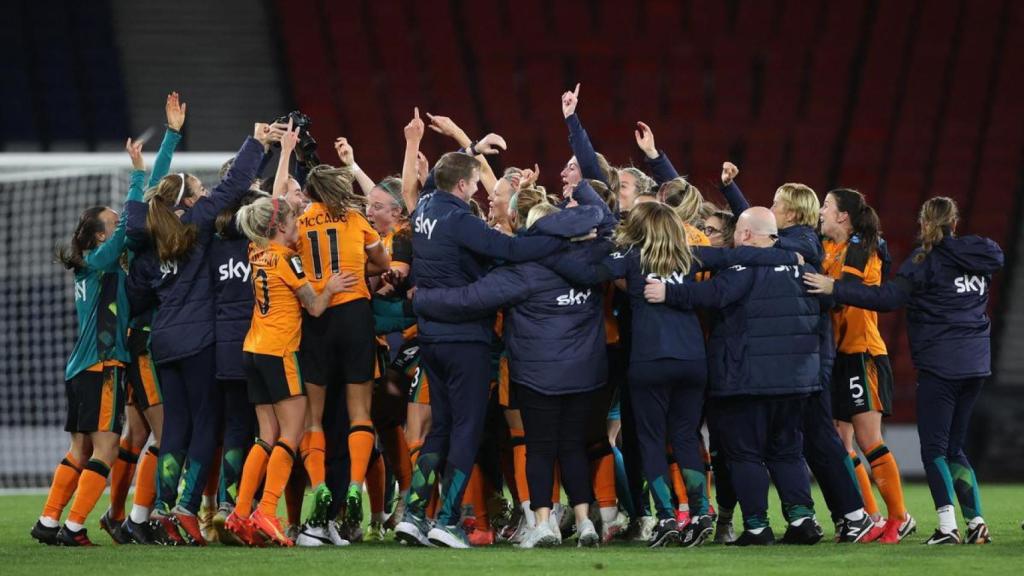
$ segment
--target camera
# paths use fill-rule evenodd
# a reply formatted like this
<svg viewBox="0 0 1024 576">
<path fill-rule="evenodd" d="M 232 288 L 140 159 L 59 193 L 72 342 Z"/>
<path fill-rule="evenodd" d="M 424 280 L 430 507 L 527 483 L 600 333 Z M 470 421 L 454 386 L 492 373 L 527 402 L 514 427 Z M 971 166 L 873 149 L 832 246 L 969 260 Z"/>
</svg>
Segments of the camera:
<svg viewBox="0 0 1024 576">
<path fill-rule="evenodd" d="M 286 124 L 291 120 L 293 127 L 298 129 L 298 142 L 296 148 L 302 158 L 305 165 L 310 168 L 321 163 L 316 151 L 317 143 L 309 131 L 309 127 L 312 123 L 310 117 L 300 111 L 295 110 L 275 120 L 274 123 Z"/>
</svg>

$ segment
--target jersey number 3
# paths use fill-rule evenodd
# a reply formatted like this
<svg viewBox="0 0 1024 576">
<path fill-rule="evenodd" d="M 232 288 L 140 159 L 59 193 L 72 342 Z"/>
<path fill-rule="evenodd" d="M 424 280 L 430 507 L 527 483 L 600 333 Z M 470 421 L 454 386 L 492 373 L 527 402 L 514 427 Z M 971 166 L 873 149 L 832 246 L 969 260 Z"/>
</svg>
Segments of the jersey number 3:
<svg viewBox="0 0 1024 576">
<path fill-rule="evenodd" d="M 311 251 L 314 277 L 319 280 L 323 278 L 324 273 L 320 250 L 320 238 L 318 232 L 310 229 L 307 233 Z M 338 233 L 336 229 L 329 228 L 324 231 L 327 237 L 330 255 L 330 270 L 331 274 L 336 274 L 340 272 L 340 264 L 338 240 Z"/>
</svg>

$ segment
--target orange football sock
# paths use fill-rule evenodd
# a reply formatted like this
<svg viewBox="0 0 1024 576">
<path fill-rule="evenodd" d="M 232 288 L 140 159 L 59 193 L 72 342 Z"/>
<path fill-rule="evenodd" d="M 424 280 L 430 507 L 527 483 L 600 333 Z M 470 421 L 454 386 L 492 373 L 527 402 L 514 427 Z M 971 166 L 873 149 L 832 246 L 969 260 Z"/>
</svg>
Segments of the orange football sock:
<svg viewBox="0 0 1024 576">
<path fill-rule="evenodd" d="M 244 464 L 236 501 L 235 513 L 242 518 L 246 518 L 251 514 L 255 495 L 263 481 L 267 470 L 269 459 L 272 449 L 265 441 L 258 439 L 249 452 Z"/>
<path fill-rule="evenodd" d="M 375 453 L 375 457 L 372 458 L 367 470 L 366 481 L 366 489 L 369 498 L 371 514 L 383 513 L 385 505 L 385 466 L 384 459 L 379 453 Z"/>
<path fill-rule="evenodd" d="M 409 453 L 408 451 L 408 456 L 412 470 L 416 469 L 416 462 L 418 458 L 419 454 L 424 442 L 422 440 L 419 440 L 408 443 Z"/>
<path fill-rule="evenodd" d="M 300 445 L 300 452 L 304 466 L 310 482 L 310 487 L 316 487 L 325 482 L 325 456 L 326 444 L 324 432 L 321 430 L 312 430 L 306 432 Z"/>
<path fill-rule="evenodd" d="M 554 479 L 552 487 L 552 504 L 560 503 L 561 499 L 560 469 L 560 466 L 556 464 L 554 474 Z"/>
<path fill-rule="evenodd" d="M 440 504 L 440 482 L 435 487 L 431 494 L 431 497 L 425 511 L 427 519 L 436 519 L 438 509 Z"/>
<path fill-rule="evenodd" d="M 125 502 L 138 461 L 141 448 L 132 446 L 128 438 L 121 438 L 118 457 L 110 471 L 110 493 L 109 497 L 110 517 L 114 520 L 120 522 L 124 520 L 125 514 Z"/>
<path fill-rule="evenodd" d="M 278 438 L 268 461 L 262 498 L 259 505 L 260 512 L 269 517 L 276 516 L 279 500 L 289 480 L 295 460 L 294 449 L 282 438 Z"/>
<path fill-rule="evenodd" d="M 362 485 L 365 479 L 374 445 L 375 437 L 372 420 L 358 420 L 351 423 L 348 439 L 348 443 L 351 461 L 350 476 L 350 484 Z"/>
<path fill-rule="evenodd" d="M 489 529 L 490 525 L 485 494 L 485 485 L 483 473 L 479 465 L 474 464 L 470 478 L 465 492 L 463 509 L 466 509 L 465 503 L 469 503 L 472 508 L 472 512 L 471 516 L 475 518 L 475 525 L 481 529 Z"/>
<path fill-rule="evenodd" d="M 513 450 L 514 472 L 514 480 L 517 492 L 520 502 L 525 502 L 530 500 L 529 486 L 526 474 L 526 455 L 525 432 L 521 429 L 509 428 Z"/>
<path fill-rule="evenodd" d="M 55 521 L 59 522 L 65 507 L 74 494 L 78 484 L 81 470 L 69 451 L 56 468 L 42 515 Z"/>
<path fill-rule="evenodd" d="M 77 524 L 84 524 L 86 519 L 105 490 L 110 470 L 103 462 L 96 460 L 89 460 L 84 467 L 79 479 L 75 497 L 67 520 Z"/>
<path fill-rule="evenodd" d="M 389 442 L 387 448 L 389 461 L 386 463 L 396 468 L 393 472 L 399 485 L 399 491 L 405 493 L 411 485 L 411 480 L 412 470 L 409 455 L 409 447 L 406 441 L 404 433 L 401 427 L 396 427 L 393 433 L 393 441 Z"/>
<path fill-rule="evenodd" d="M 617 499 L 615 477 L 615 465 L 614 456 L 611 452 L 600 457 L 594 464 L 593 468 L 594 472 L 593 483 L 593 487 L 596 500 L 600 508 L 608 508 L 617 506 Z"/>
<path fill-rule="evenodd" d="M 888 518 L 900 522 L 904 521 L 906 510 L 899 469 L 896 460 L 884 443 L 880 443 L 866 451 L 866 457 L 870 464 L 875 482 L 883 499 L 886 503 Z"/>
<path fill-rule="evenodd" d="M 879 512 L 877 503 L 873 493 L 869 476 L 860 459 L 856 452 L 852 451 L 848 453 L 854 465 L 854 470 L 864 503 L 865 511 L 874 518 Z"/>
<path fill-rule="evenodd" d="M 218 447 L 215 451 L 211 464 L 209 473 L 206 482 L 203 495 L 205 500 L 216 502 L 218 492 L 220 472 L 220 468 L 222 460 L 222 447 Z"/>
<path fill-rule="evenodd" d="M 678 503 L 677 506 L 678 509 L 688 509 L 688 496 L 686 490 L 685 484 L 683 480 L 679 466 L 676 462 L 672 462 L 669 466 L 669 471 L 672 481 L 673 492 L 674 492 Z"/>
<path fill-rule="evenodd" d="M 156 474 L 159 451 L 159 447 L 152 445 L 147 450 L 146 454 L 142 456 L 141 461 L 138 465 L 138 471 L 135 486 L 134 504 L 146 508 L 153 508 L 156 497 Z"/>
</svg>

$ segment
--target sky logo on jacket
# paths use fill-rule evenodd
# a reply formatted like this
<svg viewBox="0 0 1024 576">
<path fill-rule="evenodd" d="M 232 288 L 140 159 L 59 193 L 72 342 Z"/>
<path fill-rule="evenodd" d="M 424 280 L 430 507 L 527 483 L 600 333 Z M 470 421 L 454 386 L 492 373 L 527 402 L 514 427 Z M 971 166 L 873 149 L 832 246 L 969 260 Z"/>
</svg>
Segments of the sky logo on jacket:
<svg viewBox="0 0 1024 576">
<path fill-rule="evenodd" d="M 437 219 L 426 218 L 421 212 L 415 219 L 414 224 L 414 231 L 419 234 L 425 234 L 428 240 L 430 240 L 437 223 Z"/>
<path fill-rule="evenodd" d="M 227 263 L 220 265 L 218 269 L 219 277 L 219 281 L 228 281 L 236 278 L 244 282 L 248 281 L 251 270 L 249 263 L 246 261 L 237 261 L 233 258 L 230 258 Z"/>
<path fill-rule="evenodd" d="M 571 289 L 567 294 L 559 295 L 556 300 L 558 306 L 568 306 L 585 304 L 589 299 L 592 293 L 592 289 L 587 289 L 584 291 L 576 291 L 575 289 Z"/>
<path fill-rule="evenodd" d="M 87 299 L 87 293 L 86 280 L 82 279 L 84 280 L 74 282 L 75 294 L 75 300 L 86 301 Z"/>
<path fill-rule="evenodd" d="M 958 277 L 953 281 L 956 288 L 956 292 L 960 294 L 972 292 L 976 292 L 980 295 L 984 295 L 986 287 L 986 282 L 983 277 L 974 275 L 965 275 Z"/>
<path fill-rule="evenodd" d="M 670 276 L 663 277 L 655 273 L 649 273 L 645 278 L 659 281 L 665 284 L 674 285 L 680 285 L 684 284 L 685 278 L 685 274 L 678 271 L 673 271 Z"/>
<path fill-rule="evenodd" d="M 160 266 L 161 280 L 165 279 L 169 275 L 178 275 L 178 265 L 177 261 L 161 261 Z"/>
</svg>

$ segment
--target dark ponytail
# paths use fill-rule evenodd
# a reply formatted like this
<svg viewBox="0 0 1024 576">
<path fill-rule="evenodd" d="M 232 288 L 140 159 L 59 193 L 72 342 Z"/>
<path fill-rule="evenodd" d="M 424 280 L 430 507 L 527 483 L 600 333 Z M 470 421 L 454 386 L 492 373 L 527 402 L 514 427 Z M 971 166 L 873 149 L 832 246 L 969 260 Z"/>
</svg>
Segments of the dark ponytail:
<svg viewBox="0 0 1024 576">
<path fill-rule="evenodd" d="M 867 202 L 863 194 L 855 190 L 844 188 L 839 188 L 828 193 L 834 197 L 838 211 L 848 213 L 853 234 L 859 237 L 860 241 L 869 254 L 877 250 L 880 241 L 881 233 L 880 220 L 876 212 Z"/>
<path fill-rule="evenodd" d="M 70 244 L 59 244 L 55 251 L 57 260 L 68 270 L 78 271 L 86 266 L 83 257 L 85 251 L 93 249 L 97 246 L 97 235 L 105 230 L 105 226 L 100 216 L 108 208 L 104 206 L 95 206 L 87 209 L 83 212 L 76 227 Z"/>
</svg>

